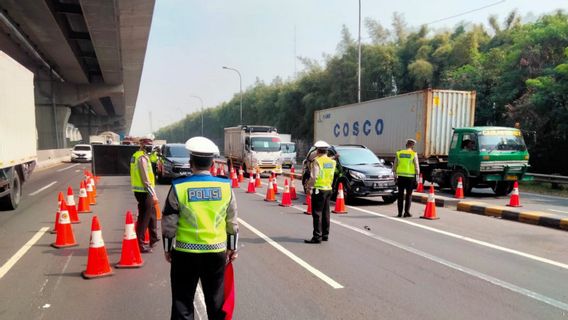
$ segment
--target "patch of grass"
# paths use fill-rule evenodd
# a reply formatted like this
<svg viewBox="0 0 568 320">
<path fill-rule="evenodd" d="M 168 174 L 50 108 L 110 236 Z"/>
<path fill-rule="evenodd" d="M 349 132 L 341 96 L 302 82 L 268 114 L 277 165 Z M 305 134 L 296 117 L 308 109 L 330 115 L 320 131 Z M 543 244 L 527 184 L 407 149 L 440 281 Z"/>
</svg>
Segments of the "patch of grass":
<svg viewBox="0 0 568 320">
<path fill-rule="evenodd" d="M 520 190 L 526 192 L 548 195 L 563 197 L 568 198 L 568 186 L 560 186 L 560 189 L 553 189 L 551 183 L 547 183 L 531 181 L 526 181 L 524 182 L 520 182 Z"/>
</svg>

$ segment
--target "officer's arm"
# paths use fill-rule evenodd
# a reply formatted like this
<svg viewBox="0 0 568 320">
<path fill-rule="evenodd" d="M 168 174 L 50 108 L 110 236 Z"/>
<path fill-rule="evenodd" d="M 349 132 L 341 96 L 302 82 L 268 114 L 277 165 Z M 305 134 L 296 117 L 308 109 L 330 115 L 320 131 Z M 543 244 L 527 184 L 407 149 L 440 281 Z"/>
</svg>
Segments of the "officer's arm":
<svg viewBox="0 0 568 320">
<path fill-rule="evenodd" d="M 162 236 L 164 248 L 165 252 L 167 253 L 171 251 L 173 247 L 173 242 L 177 231 L 179 216 L 179 204 L 173 186 L 172 186 L 169 191 L 163 211 L 162 224 Z"/>
<path fill-rule="evenodd" d="M 396 170 L 398 162 L 398 157 L 395 156 L 392 168 L 392 171 L 395 178 L 396 178 L 397 174 L 396 176 Z"/>
<path fill-rule="evenodd" d="M 310 170 L 310 177 L 307 182 L 306 185 L 306 190 L 309 192 L 313 189 L 316 179 L 319 174 L 319 169 L 320 171 L 319 165 L 317 161 L 313 161 L 312 164 L 312 166 Z"/>
<path fill-rule="evenodd" d="M 415 168 L 416 176 L 419 176 L 420 172 L 419 160 L 417 154 L 415 154 L 414 160 L 414 164 Z"/>
<path fill-rule="evenodd" d="M 231 191 L 231 199 L 229 205 L 227 209 L 226 221 L 227 239 L 227 246 L 228 250 L 236 251 L 238 247 L 238 233 L 239 229 L 238 222 L 237 217 L 238 219 L 238 212 L 236 199 L 233 191 Z"/>
</svg>

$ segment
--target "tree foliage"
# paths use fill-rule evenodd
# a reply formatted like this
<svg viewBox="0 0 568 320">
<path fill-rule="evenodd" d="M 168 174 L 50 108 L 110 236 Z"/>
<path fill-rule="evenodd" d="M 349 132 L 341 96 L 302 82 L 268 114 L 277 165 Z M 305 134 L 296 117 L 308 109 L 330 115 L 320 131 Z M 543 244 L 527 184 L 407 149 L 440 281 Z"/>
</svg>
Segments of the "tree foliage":
<svg viewBox="0 0 568 320">
<path fill-rule="evenodd" d="M 433 32 L 425 26 L 411 30 L 401 14 L 395 13 L 391 29 L 384 28 L 379 21 L 369 18 L 364 21 L 371 39 L 362 45 L 362 101 L 429 88 L 477 91 L 476 125 L 497 125 L 512 126 L 519 123 L 524 131 L 531 157 L 534 172 L 554 172 L 568 174 L 568 168 L 557 160 L 568 153 L 568 16 L 562 11 L 543 16 L 534 22 L 522 24 L 517 12 L 513 11 L 505 17 L 489 16 L 487 26 L 461 23 L 452 30 Z M 305 58 L 298 58 L 304 65 L 304 69 L 295 80 L 287 81 L 277 78 L 269 84 L 258 81 L 243 93 L 243 120 L 245 124 L 275 125 L 280 132 L 291 133 L 295 140 L 306 146 L 313 141 L 313 111 L 357 102 L 357 44 L 345 26 L 341 30 L 341 38 L 335 54 L 325 56 L 324 63 Z M 239 96 L 235 95 L 232 99 L 204 112 L 205 135 L 223 145 L 223 128 L 239 124 Z M 155 134 L 160 138 L 179 143 L 201 133 L 201 113 L 194 113 L 177 123 L 161 129 Z"/>
</svg>

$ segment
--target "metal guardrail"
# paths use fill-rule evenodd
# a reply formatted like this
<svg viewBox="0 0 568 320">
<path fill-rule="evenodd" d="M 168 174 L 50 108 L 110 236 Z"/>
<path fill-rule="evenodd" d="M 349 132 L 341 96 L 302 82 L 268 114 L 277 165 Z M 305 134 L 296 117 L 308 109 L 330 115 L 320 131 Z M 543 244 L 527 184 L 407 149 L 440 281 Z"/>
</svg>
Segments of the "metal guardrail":
<svg viewBox="0 0 568 320">
<path fill-rule="evenodd" d="M 550 175 L 545 174 L 529 173 L 530 175 L 534 177 L 534 181 L 541 182 L 546 182 L 554 184 L 568 184 L 568 176 Z"/>
</svg>

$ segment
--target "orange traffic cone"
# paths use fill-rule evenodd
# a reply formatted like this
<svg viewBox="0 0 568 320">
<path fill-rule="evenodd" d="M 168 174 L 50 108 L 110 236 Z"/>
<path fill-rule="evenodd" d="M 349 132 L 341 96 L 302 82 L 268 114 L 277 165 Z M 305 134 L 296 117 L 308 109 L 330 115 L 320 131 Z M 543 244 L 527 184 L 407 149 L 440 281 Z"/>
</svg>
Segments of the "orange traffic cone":
<svg viewBox="0 0 568 320">
<path fill-rule="evenodd" d="M 67 192 L 67 204 L 68 210 L 70 215 L 71 223 L 80 223 L 80 221 L 78 215 L 77 207 L 74 198 L 73 189 L 69 186 Z"/>
<path fill-rule="evenodd" d="M 279 205 L 284 207 L 288 207 L 292 206 L 290 190 L 288 183 L 288 179 L 285 179 L 284 191 L 282 195 L 281 203 Z"/>
<path fill-rule="evenodd" d="M 258 167 L 256 170 L 256 174 L 255 187 L 258 188 L 262 186 L 261 177 Z"/>
<path fill-rule="evenodd" d="M 82 276 L 87 279 L 95 278 L 112 275 L 113 272 L 110 266 L 98 218 L 95 214 L 92 220 L 91 235 L 86 270 L 82 272 Z"/>
<path fill-rule="evenodd" d="M 416 192 L 424 192 L 423 177 L 421 173 L 419 176 L 418 184 L 417 185 Z"/>
<path fill-rule="evenodd" d="M 50 232 L 52 234 L 58 233 L 57 232 L 57 230 L 60 216 L 60 212 L 58 209 L 56 212 L 54 227 Z"/>
<path fill-rule="evenodd" d="M 70 247 L 78 245 L 75 239 L 73 231 L 71 224 L 68 210 L 65 201 L 62 201 L 59 212 L 59 218 L 56 232 L 57 234 L 55 243 L 52 243 L 51 246 L 58 248 Z"/>
<path fill-rule="evenodd" d="M 274 195 L 279 194 L 279 192 L 278 188 L 276 175 L 273 172 L 272 176 L 273 175 L 272 181 L 273 181 L 272 183 L 274 191 Z"/>
<path fill-rule="evenodd" d="M 210 172 L 212 176 L 216 176 L 216 171 L 215 167 L 216 167 L 215 163 L 213 163 L 210 169 Z"/>
<path fill-rule="evenodd" d="M 239 184 L 238 178 L 235 172 L 233 172 L 232 175 L 232 188 L 238 188 L 240 187 Z"/>
<path fill-rule="evenodd" d="M 434 193 L 434 189 L 433 185 L 430 185 L 430 190 L 428 196 L 428 201 L 425 208 L 424 215 L 420 217 L 420 218 L 432 220 L 439 219 L 436 214 L 436 207 Z"/>
<path fill-rule="evenodd" d="M 311 196 L 312 195 L 308 194 L 306 196 L 306 200 L 307 208 L 305 212 L 304 210 L 304 214 L 311 215 L 312 213 L 312 207 Z"/>
<path fill-rule="evenodd" d="M 255 186 L 255 181 L 252 174 L 249 177 L 249 181 L 247 191 L 247 193 L 256 193 Z"/>
<path fill-rule="evenodd" d="M 293 175 L 295 173 L 295 169 L 293 165 L 291 165 L 290 173 L 291 172 Z"/>
<path fill-rule="evenodd" d="M 91 175 L 90 180 L 93 191 L 93 196 L 96 200 L 97 195 L 97 191 L 95 181 L 95 180 Z"/>
<path fill-rule="evenodd" d="M 290 181 L 290 190 L 291 200 L 297 200 L 298 198 L 296 191 L 295 185 L 294 184 L 294 180 L 293 176 L 291 176 Z"/>
<path fill-rule="evenodd" d="M 275 196 L 274 189 L 272 184 L 272 180 L 273 179 L 269 178 L 269 182 L 268 184 L 266 196 L 264 200 L 269 202 L 273 202 L 276 201 Z"/>
<path fill-rule="evenodd" d="M 141 267 L 144 263 L 144 262 L 141 256 L 140 249 L 138 243 L 133 220 L 132 214 L 129 210 L 126 215 L 125 230 L 123 238 L 122 246 L 121 259 L 116 265 L 117 268 L 132 268 Z"/>
<path fill-rule="evenodd" d="M 243 172 L 242 167 L 239 167 L 238 172 L 238 180 L 239 184 L 240 182 L 244 182 L 244 170 Z"/>
<path fill-rule="evenodd" d="M 339 184 L 337 196 L 335 203 L 335 209 L 331 212 L 338 214 L 343 214 L 347 213 L 346 206 L 345 208 L 345 203 L 343 187 L 342 183 L 340 182 Z"/>
<path fill-rule="evenodd" d="M 516 180 L 514 183 L 513 191 L 512 191 L 509 204 L 507 204 L 507 206 L 514 207 L 522 207 L 522 205 L 520 203 L 519 188 L 518 183 Z"/>
<path fill-rule="evenodd" d="M 81 181 L 79 196 L 79 200 L 78 211 L 80 213 L 89 213 L 91 212 L 90 203 L 89 201 L 87 192 L 85 188 L 85 182 Z"/>
<path fill-rule="evenodd" d="M 459 199 L 463 199 L 464 197 L 463 182 L 461 177 L 459 177 L 458 180 L 457 186 L 455 194 L 455 198 Z"/>
<path fill-rule="evenodd" d="M 144 235 L 144 239 L 143 243 L 147 245 L 151 244 L 150 243 L 150 241 L 149 228 L 147 228 Z"/>
<path fill-rule="evenodd" d="M 94 196 L 93 191 L 92 185 L 89 179 L 87 179 L 85 183 L 86 184 L 87 196 L 90 205 L 96 205 L 96 200 Z"/>
<path fill-rule="evenodd" d="M 161 220 L 162 216 L 161 210 L 159 205 L 159 201 L 157 200 L 155 200 L 154 203 L 154 207 L 156 215 L 156 219 L 159 220 Z"/>
</svg>

